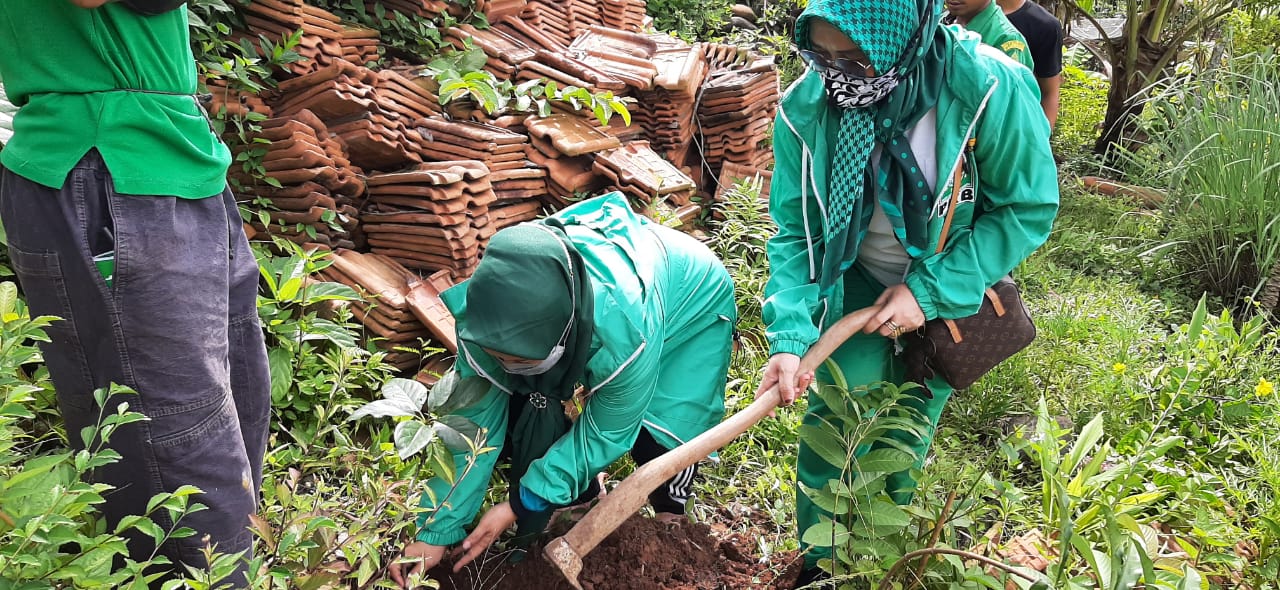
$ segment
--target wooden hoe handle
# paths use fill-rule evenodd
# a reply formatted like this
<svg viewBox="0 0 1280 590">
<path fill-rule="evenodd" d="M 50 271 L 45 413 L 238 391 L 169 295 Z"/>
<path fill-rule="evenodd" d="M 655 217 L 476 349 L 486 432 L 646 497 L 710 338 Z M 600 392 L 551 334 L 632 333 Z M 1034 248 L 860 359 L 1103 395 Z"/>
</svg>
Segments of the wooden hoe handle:
<svg viewBox="0 0 1280 590">
<path fill-rule="evenodd" d="M 775 408 L 781 400 L 776 384 L 744 409 L 686 443 L 639 467 L 610 492 L 564 535 L 552 540 L 543 552 L 576 588 L 582 558 L 647 502 L 650 492 L 688 466 L 706 457 L 748 429 Z M 801 359 L 798 375 L 814 371 L 841 345 L 854 334 L 862 330 L 879 308 L 872 306 L 848 314 L 828 329 Z"/>
</svg>

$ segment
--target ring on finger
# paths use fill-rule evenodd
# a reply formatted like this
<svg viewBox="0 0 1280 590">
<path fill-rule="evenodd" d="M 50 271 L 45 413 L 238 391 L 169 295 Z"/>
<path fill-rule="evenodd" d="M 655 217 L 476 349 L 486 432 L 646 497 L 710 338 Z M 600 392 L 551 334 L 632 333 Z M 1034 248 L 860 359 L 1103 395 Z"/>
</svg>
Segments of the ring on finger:
<svg viewBox="0 0 1280 590">
<path fill-rule="evenodd" d="M 891 319 L 887 319 L 881 326 L 888 326 L 892 333 L 897 333 L 902 329 L 899 325 Z"/>
</svg>

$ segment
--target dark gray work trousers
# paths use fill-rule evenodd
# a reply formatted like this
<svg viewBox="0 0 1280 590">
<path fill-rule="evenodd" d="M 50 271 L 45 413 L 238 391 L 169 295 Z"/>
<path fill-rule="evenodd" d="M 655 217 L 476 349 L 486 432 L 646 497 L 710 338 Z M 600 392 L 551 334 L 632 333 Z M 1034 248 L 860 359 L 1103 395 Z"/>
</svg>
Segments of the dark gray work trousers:
<svg viewBox="0 0 1280 590">
<path fill-rule="evenodd" d="M 130 387 L 138 393 L 110 398 L 104 411 L 113 412 L 121 401 L 149 419 L 118 429 L 108 443 L 123 459 L 92 473 L 92 480 L 112 485 L 101 508 L 112 527 L 124 516 L 144 513 L 151 496 L 190 484 L 204 491 L 193 499 L 208 507 L 176 523 L 196 530 L 194 537 L 166 542 L 158 551 L 175 562 L 203 568 L 205 540 L 221 553 L 250 552 L 249 516 L 257 507 L 270 410 L 269 367 L 255 304 L 259 272 L 230 192 L 202 199 L 117 194 L 101 156 L 94 149 L 77 164 L 60 190 L 42 186 L 5 169 L 0 176 L 0 217 L 6 230 L 11 260 L 32 314 L 60 317 L 46 330 L 52 342 L 41 344 L 71 444 L 82 447 L 79 431 L 100 418 L 91 393 L 114 383 Z M 115 249 L 115 271 L 110 285 L 92 262 L 92 255 Z M 129 534 L 130 557 L 142 561 L 156 549 L 147 536 Z M 167 531 L 175 523 L 161 510 L 151 517 Z M 243 585 L 243 564 L 235 582 Z"/>
</svg>

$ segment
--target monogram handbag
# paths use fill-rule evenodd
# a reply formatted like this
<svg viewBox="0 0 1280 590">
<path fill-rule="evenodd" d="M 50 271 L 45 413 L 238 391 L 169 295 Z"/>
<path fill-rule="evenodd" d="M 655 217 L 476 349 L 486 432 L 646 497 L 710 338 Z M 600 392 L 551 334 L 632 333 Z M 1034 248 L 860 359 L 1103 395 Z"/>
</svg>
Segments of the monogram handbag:
<svg viewBox="0 0 1280 590">
<path fill-rule="evenodd" d="M 963 318 L 930 320 L 921 329 L 901 336 L 907 380 L 922 385 L 930 378 L 939 376 L 957 390 L 970 386 L 997 365 L 1029 345 L 1036 337 L 1036 329 L 1016 284 L 1006 276 L 986 291 L 982 305 L 976 314 Z M 937 247 L 938 252 L 942 251 L 958 201 L 962 166 L 956 172 L 951 201 Z M 977 184 L 976 176 L 971 176 L 976 190 Z"/>
</svg>

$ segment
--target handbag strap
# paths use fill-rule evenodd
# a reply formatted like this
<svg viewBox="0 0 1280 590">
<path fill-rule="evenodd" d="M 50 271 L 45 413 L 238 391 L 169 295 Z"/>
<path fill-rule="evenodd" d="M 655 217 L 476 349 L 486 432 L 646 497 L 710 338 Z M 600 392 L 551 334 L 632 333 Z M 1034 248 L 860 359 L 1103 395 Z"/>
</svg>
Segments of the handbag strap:
<svg viewBox="0 0 1280 590">
<path fill-rule="evenodd" d="M 950 197 L 950 202 L 944 224 L 940 233 L 935 253 L 940 253 L 944 248 L 958 203 L 961 188 L 962 176 L 968 154 L 973 151 L 977 139 L 970 137 L 967 142 L 965 148 L 961 154 L 961 158 L 956 167 L 953 180 L 953 186 Z M 997 316 L 1003 316 L 1005 312 L 1004 307 L 997 294 L 993 289 L 988 288 L 985 294 L 992 304 Z M 944 319 L 944 323 L 947 327 L 954 342 L 959 343 L 963 341 L 963 337 L 958 327 L 952 319 Z"/>
<path fill-rule="evenodd" d="M 953 186 L 950 197 L 950 202 L 945 220 L 939 236 L 935 253 L 940 253 L 944 248 L 958 203 L 959 194 L 961 187 L 963 165 L 965 156 L 963 152 L 960 161 L 956 168 L 954 175 Z"/>
<path fill-rule="evenodd" d="M 940 253 L 944 248 L 958 203 L 960 192 L 963 172 L 969 154 L 973 152 L 976 144 L 976 138 L 971 137 L 967 141 L 955 170 L 952 189 L 950 197 L 950 202 L 945 220 L 939 236 L 935 253 Z"/>
</svg>

